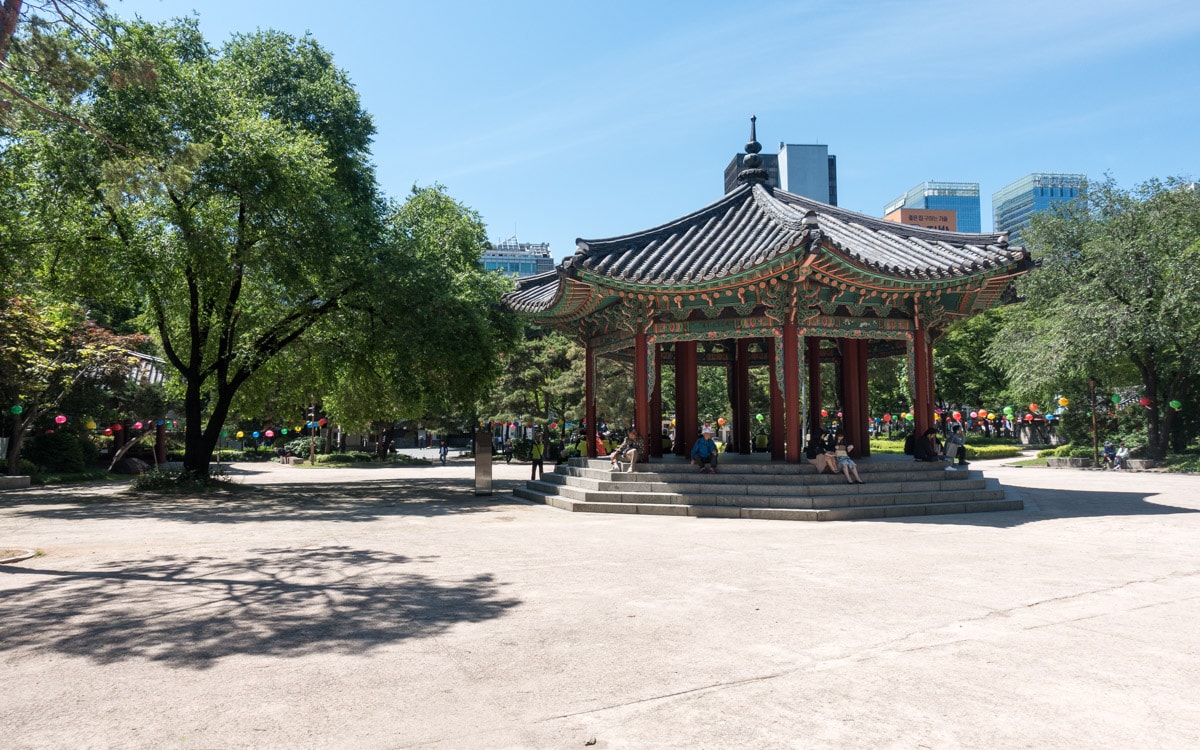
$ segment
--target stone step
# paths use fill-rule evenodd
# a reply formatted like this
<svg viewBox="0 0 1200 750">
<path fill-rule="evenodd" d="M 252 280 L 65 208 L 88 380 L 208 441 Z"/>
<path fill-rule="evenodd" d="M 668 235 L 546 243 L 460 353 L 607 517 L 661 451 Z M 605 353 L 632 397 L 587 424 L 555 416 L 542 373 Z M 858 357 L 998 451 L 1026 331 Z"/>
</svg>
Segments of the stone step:
<svg viewBox="0 0 1200 750">
<path fill-rule="evenodd" d="M 574 500 L 557 495 L 542 493 L 527 487 L 520 487 L 513 491 L 519 497 L 573 512 L 615 513 L 720 518 L 739 518 L 773 520 L 831 521 L 997 511 L 1023 509 L 1023 501 L 1005 499 L 1002 491 L 991 491 L 999 496 L 974 499 L 948 499 L 938 502 L 925 502 L 819 508 L 790 508 L 688 504 L 626 503 L 590 502 Z"/>
<path fill-rule="evenodd" d="M 787 501 L 787 507 L 808 507 L 816 498 L 830 498 L 829 502 L 838 502 L 846 498 L 901 497 L 934 496 L 944 494 L 960 496 L 965 493 L 983 491 L 987 482 L 981 477 L 954 481 L 928 481 L 924 482 L 821 485 L 717 485 L 671 486 L 652 484 L 609 485 L 599 489 L 577 486 L 571 482 L 561 483 L 549 480 L 530 482 L 530 486 L 549 494 L 556 494 L 576 500 L 602 502 L 705 503 L 724 505 L 772 504 Z"/>
<path fill-rule="evenodd" d="M 693 466 L 685 470 L 661 470 L 656 466 L 651 470 L 644 470 L 640 464 L 637 472 L 631 472 L 560 466 L 546 476 L 558 476 L 595 482 L 628 483 L 653 482 L 671 484 L 682 482 L 712 484 L 847 484 L 843 474 L 817 474 L 815 470 L 803 472 L 792 471 L 788 473 L 774 472 L 769 473 L 747 472 L 723 468 L 716 474 L 700 474 Z M 932 469 L 916 469 L 910 464 L 891 463 L 867 467 L 859 464 L 859 472 L 865 481 L 907 481 L 936 479 L 953 481 L 964 479 L 970 472 L 962 470 L 946 471 L 944 465 Z"/>
<path fill-rule="evenodd" d="M 845 493 L 863 491 L 886 491 L 890 492 L 925 491 L 936 489 L 972 489 L 983 481 L 981 474 L 955 471 L 921 475 L 903 474 L 882 476 L 873 474 L 860 485 L 848 484 L 842 476 L 792 477 L 788 480 L 779 476 L 756 477 L 709 475 L 666 478 L 656 475 L 624 475 L 620 481 L 574 476 L 569 474 L 554 472 L 544 475 L 543 480 L 561 486 L 569 486 L 592 491 L 628 493 L 643 492 L 697 494 L 788 495 L 811 495 L 817 493 Z"/>
</svg>

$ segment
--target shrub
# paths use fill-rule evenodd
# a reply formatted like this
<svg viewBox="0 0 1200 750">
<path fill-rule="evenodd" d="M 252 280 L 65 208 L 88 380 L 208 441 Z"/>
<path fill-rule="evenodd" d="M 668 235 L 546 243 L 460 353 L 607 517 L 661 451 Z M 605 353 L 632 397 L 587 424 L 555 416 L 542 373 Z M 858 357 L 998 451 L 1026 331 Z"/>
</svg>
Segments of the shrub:
<svg viewBox="0 0 1200 750">
<path fill-rule="evenodd" d="M 23 452 L 25 457 L 41 468 L 51 472 L 65 472 L 69 473 L 82 472 L 87 468 L 85 456 L 80 437 L 70 431 L 56 430 L 48 434 L 33 434 Z"/>
<path fill-rule="evenodd" d="M 310 453 L 310 437 L 300 437 L 289 441 L 282 446 L 285 454 L 296 456 L 308 457 Z M 315 453 L 322 454 L 327 451 L 326 439 L 322 436 L 317 436 L 313 441 L 315 444 Z"/>
<path fill-rule="evenodd" d="M 1021 451 L 1020 447 L 1012 445 L 1001 445 L 997 444 L 989 445 L 978 445 L 968 444 L 966 447 L 966 455 L 968 459 L 991 459 L 1015 457 L 1021 455 Z"/>
</svg>

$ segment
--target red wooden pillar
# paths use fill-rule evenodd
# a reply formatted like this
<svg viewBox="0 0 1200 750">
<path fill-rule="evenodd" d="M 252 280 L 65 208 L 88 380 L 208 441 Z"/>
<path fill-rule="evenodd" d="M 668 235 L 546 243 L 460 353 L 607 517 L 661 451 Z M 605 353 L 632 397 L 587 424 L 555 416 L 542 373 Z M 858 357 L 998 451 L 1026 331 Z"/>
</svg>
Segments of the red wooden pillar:
<svg viewBox="0 0 1200 750">
<path fill-rule="evenodd" d="M 783 366 L 786 433 L 786 462 L 799 463 L 801 455 L 801 409 L 799 388 L 800 380 L 799 346 L 797 327 L 795 323 L 788 323 L 783 326 L 783 339 L 784 367 Z"/>
<path fill-rule="evenodd" d="M 913 370 L 915 382 L 913 386 L 914 396 L 913 410 L 914 416 L 914 428 L 917 434 L 921 434 L 932 425 L 933 397 L 933 371 L 932 350 L 926 329 L 918 327 L 913 333 L 910 355 L 913 359 Z"/>
<path fill-rule="evenodd" d="M 858 388 L 859 420 L 858 426 L 860 442 L 855 443 L 859 446 L 861 456 L 866 457 L 870 455 L 870 434 L 867 428 L 867 423 L 870 417 L 869 398 L 868 340 L 858 340 L 858 345 L 855 366 L 859 374 L 857 381 Z"/>
<path fill-rule="evenodd" d="M 650 426 L 650 396 L 649 392 L 650 366 L 648 354 L 647 334 L 643 331 L 634 334 L 634 365 L 633 369 L 634 385 L 634 422 L 639 433 L 643 436 L 649 434 Z"/>
<path fill-rule="evenodd" d="M 654 343 L 652 351 L 653 356 L 652 369 L 652 388 L 650 400 L 650 421 L 645 434 L 646 446 L 651 457 L 661 457 L 663 453 L 662 426 L 661 356 L 662 345 Z"/>
<path fill-rule="evenodd" d="M 821 411 L 822 405 L 821 348 L 821 337 L 806 337 L 806 359 L 808 368 L 809 390 L 808 420 L 810 435 L 819 435 L 820 427 L 822 423 Z"/>
<path fill-rule="evenodd" d="M 676 390 L 676 402 L 675 406 L 676 422 L 676 455 L 688 456 L 696 439 L 698 423 L 696 342 L 688 341 L 675 344 Z"/>
<path fill-rule="evenodd" d="M 596 393 L 595 384 L 596 352 L 589 341 L 585 346 L 585 411 L 587 456 L 591 458 L 597 458 L 596 443 L 598 428 L 596 420 Z"/>
<path fill-rule="evenodd" d="M 866 417 L 867 381 L 865 369 L 866 341 L 857 339 L 841 339 L 839 343 L 842 354 L 842 376 L 843 408 L 842 429 L 847 441 L 854 444 L 860 456 L 869 456 L 869 438 L 865 427 Z"/>
<path fill-rule="evenodd" d="M 752 453 L 751 436 L 751 421 L 749 401 L 749 366 L 750 362 L 749 339 L 742 338 L 736 341 L 734 369 L 735 397 L 732 407 L 733 411 L 735 446 L 738 453 L 747 454 Z"/>
<path fill-rule="evenodd" d="M 772 460 L 777 461 L 785 460 L 785 443 L 786 439 L 785 418 L 785 407 L 782 382 L 780 382 L 779 373 L 782 357 L 776 344 L 776 339 L 771 339 L 770 344 L 769 368 L 771 451 Z"/>
<path fill-rule="evenodd" d="M 164 466 L 167 462 L 167 455 L 166 434 L 165 419 L 161 420 L 156 420 L 156 432 L 155 437 L 156 441 L 155 454 L 155 458 L 157 466 Z"/>
</svg>

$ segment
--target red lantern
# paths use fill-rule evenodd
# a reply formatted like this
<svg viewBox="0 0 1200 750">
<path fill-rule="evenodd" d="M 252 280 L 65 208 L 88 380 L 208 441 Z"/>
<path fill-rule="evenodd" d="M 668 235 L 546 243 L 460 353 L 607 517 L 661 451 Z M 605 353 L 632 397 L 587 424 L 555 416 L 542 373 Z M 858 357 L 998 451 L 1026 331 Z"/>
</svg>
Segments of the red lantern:
<svg viewBox="0 0 1200 750">
<path fill-rule="evenodd" d="M 1039 406 L 1035 403 L 1031 403 L 1029 406 L 1029 411 L 1034 412 L 1038 412 L 1039 410 Z"/>
<path fill-rule="evenodd" d="M 1146 397 L 1141 397 L 1138 403 L 1144 407 L 1149 407 L 1152 402 L 1150 398 Z"/>
<path fill-rule="evenodd" d="M 1024 418 L 1025 422 L 1032 422 L 1033 418 L 1033 414 L 1026 414 Z"/>
<path fill-rule="evenodd" d="M 111 429 L 115 432 L 121 431 L 123 429 L 123 425 L 119 423 L 114 423 Z"/>
<path fill-rule="evenodd" d="M 961 412 L 955 410 L 952 414 L 953 419 L 957 421 L 961 421 L 962 417 L 962 416 Z"/>
<path fill-rule="evenodd" d="M 55 433 L 54 429 L 47 429 L 45 432 L 46 435 L 51 435 Z"/>
<path fill-rule="evenodd" d="M 892 415 L 889 413 L 885 413 L 882 418 L 883 422 L 888 423 L 892 422 Z"/>
<path fill-rule="evenodd" d="M 110 436 L 113 434 L 113 430 L 111 428 L 107 428 L 103 431 L 105 435 Z"/>
<path fill-rule="evenodd" d="M 718 421 L 718 425 L 723 426 L 726 424 L 726 420 L 722 417 L 717 419 L 717 423 Z"/>
<path fill-rule="evenodd" d="M 821 412 L 821 416 L 824 417 L 828 417 L 828 411 L 822 408 Z"/>
<path fill-rule="evenodd" d="M 326 425 L 327 421 L 325 418 L 321 418 L 318 420 L 318 424 L 322 427 Z"/>
</svg>

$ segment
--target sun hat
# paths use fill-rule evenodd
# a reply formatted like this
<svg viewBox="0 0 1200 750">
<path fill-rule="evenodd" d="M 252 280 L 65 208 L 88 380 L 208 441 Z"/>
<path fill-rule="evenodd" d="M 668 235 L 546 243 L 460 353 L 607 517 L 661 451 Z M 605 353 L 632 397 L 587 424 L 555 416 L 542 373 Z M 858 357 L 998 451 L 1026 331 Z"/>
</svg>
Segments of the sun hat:
<svg viewBox="0 0 1200 750">
<path fill-rule="evenodd" d="M 714 434 L 713 430 L 710 426 L 706 426 L 702 429 L 703 434 Z"/>
</svg>

